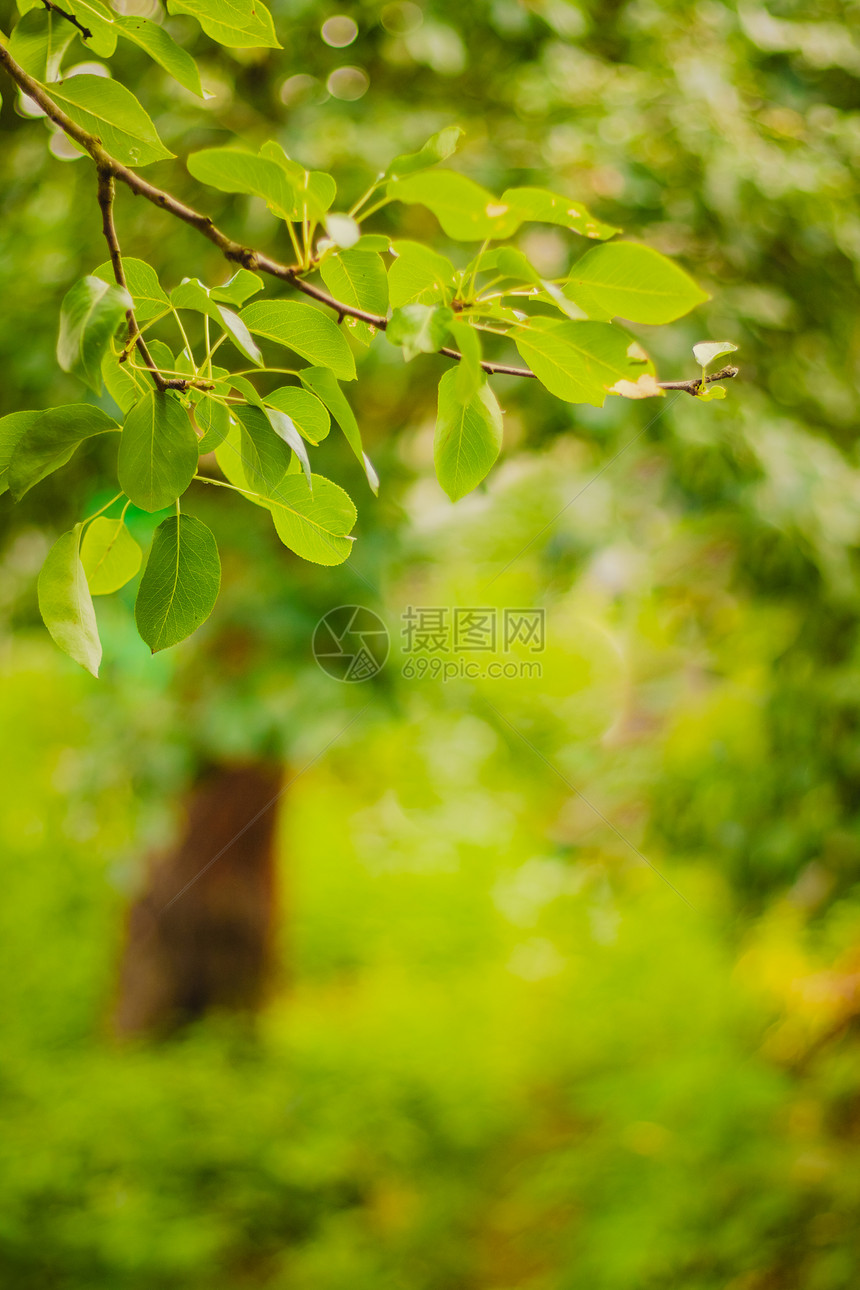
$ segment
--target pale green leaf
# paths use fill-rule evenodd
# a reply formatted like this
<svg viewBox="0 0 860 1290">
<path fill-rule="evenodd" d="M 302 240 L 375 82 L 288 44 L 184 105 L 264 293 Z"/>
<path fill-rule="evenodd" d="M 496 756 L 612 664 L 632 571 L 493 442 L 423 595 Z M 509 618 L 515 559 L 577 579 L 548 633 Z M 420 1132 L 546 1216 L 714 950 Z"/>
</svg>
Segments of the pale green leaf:
<svg viewBox="0 0 860 1290">
<path fill-rule="evenodd" d="M 57 360 L 62 370 L 75 374 L 98 394 L 102 388 L 101 363 L 113 336 L 133 302 L 129 292 L 115 284 L 109 285 L 99 278 L 85 277 L 77 282 L 65 296 L 61 306 L 60 327 L 57 345 Z"/>
<path fill-rule="evenodd" d="M 117 15 L 114 20 L 117 33 L 140 47 L 181 85 L 201 98 L 205 97 L 201 84 L 199 70 L 193 58 L 177 44 L 165 28 L 142 17 Z"/>
<path fill-rule="evenodd" d="M 76 404 L 51 409 L 41 414 L 23 433 L 11 455 L 8 474 L 9 488 L 17 501 L 37 483 L 68 462 L 81 442 L 96 435 L 119 430 L 119 424 L 97 407 L 83 404 Z"/>
<path fill-rule="evenodd" d="M 418 243 L 407 241 L 396 241 L 391 245 L 396 257 L 389 270 L 389 294 L 392 307 L 398 308 L 411 303 L 430 304 L 449 300 L 453 294 L 454 266 L 448 258 Z"/>
<path fill-rule="evenodd" d="M 479 333 L 474 326 L 461 318 L 455 317 L 448 325 L 448 330 L 454 345 L 461 352 L 462 358 L 457 368 L 455 385 L 457 396 L 464 402 L 469 402 L 475 395 L 484 383 L 484 375 L 481 367 L 482 353 Z"/>
<path fill-rule="evenodd" d="M 458 372 L 452 368 L 443 375 L 439 385 L 437 418 L 434 441 L 434 462 L 439 483 L 453 502 L 473 490 L 485 477 L 499 455 L 503 430 L 502 415 L 494 394 L 486 382 L 466 401 L 458 391 Z"/>
<path fill-rule="evenodd" d="M 379 254 L 371 251 L 345 250 L 337 254 L 326 257 L 320 265 L 321 276 L 330 293 L 339 301 L 368 312 L 384 316 L 388 308 L 388 280 L 384 264 Z M 374 333 L 369 324 L 364 321 L 346 317 L 343 324 L 360 343 L 368 345 Z"/>
<path fill-rule="evenodd" d="M 173 393 L 151 390 L 136 404 L 126 417 L 121 436 L 118 463 L 119 485 L 135 505 L 148 512 L 155 512 L 173 503 L 187 488 L 196 471 L 198 456 L 198 441 L 186 411 Z"/>
<path fill-rule="evenodd" d="M 147 321 L 165 312 L 169 307 L 168 297 L 161 286 L 156 271 L 146 262 L 133 257 L 123 257 L 122 261 L 128 289 L 133 299 L 135 312 L 138 322 Z M 112 264 L 106 261 L 93 271 L 93 276 L 113 285 L 115 281 Z"/>
<path fill-rule="evenodd" d="M 140 636 L 154 653 L 184 640 L 208 618 L 214 606 L 220 587 L 221 567 L 215 538 L 207 526 L 195 517 L 183 514 L 168 517 L 157 528 L 135 603 L 135 619 Z"/>
<path fill-rule="evenodd" d="M 271 15 L 261 0 L 168 0 L 168 12 L 172 14 L 184 13 L 196 18 L 204 32 L 212 39 L 225 46 L 236 48 L 281 48 L 276 36 Z"/>
<path fill-rule="evenodd" d="M 51 548 L 39 575 L 37 589 L 40 614 L 50 634 L 59 648 L 97 678 L 102 654 L 93 604 L 79 552 L 82 526 L 78 524 L 74 529 L 62 535 Z"/>
<path fill-rule="evenodd" d="M 110 58 L 115 51 L 117 40 L 115 17 L 108 5 L 98 0 L 69 0 L 68 4 L 63 3 L 61 7 L 68 8 L 91 33 L 91 37 L 84 42 L 90 52 L 102 58 Z"/>
<path fill-rule="evenodd" d="M 331 370 L 324 367 L 311 367 L 303 370 L 299 373 L 303 385 L 320 399 L 337 422 L 357 459 L 363 468 L 373 493 L 378 492 L 378 477 L 370 460 L 364 451 L 360 429 L 354 414 Z"/>
<path fill-rule="evenodd" d="M 710 298 L 688 275 L 671 260 L 651 248 L 634 243 L 617 242 L 593 248 L 574 264 L 569 279 L 564 285 L 564 293 L 582 307 L 590 317 L 601 319 L 620 317 L 641 323 L 664 324 L 675 320 Z"/>
<path fill-rule="evenodd" d="M 464 133 L 459 126 L 448 126 L 435 134 L 416 152 L 399 156 L 388 166 L 383 178 L 388 179 L 400 178 L 431 167 L 446 159 L 455 152 Z"/>
<path fill-rule="evenodd" d="M 574 403 L 588 403 L 601 408 L 607 395 L 618 381 L 635 382 L 643 373 L 643 362 L 629 353 L 632 338 L 619 327 L 599 322 L 570 322 L 537 316 L 510 332 L 520 354 L 544 386 L 558 398 Z M 654 371 L 649 362 L 645 372 Z"/>
<path fill-rule="evenodd" d="M 310 487 L 311 481 L 311 466 L 306 446 L 295 424 L 290 416 L 276 408 L 266 406 L 265 412 L 269 422 L 277 435 L 290 447 L 300 463 Z"/>
<path fill-rule="evenodd" d="M 731 341 L 721 341 L 717 342 L 701 342 L 693 346 L 693 354 L 699 364 L 705 368 L 716 359 L 736 351 L 739 347 Z"/>
<path fill-rule="evenodd" d="M 28 75 L 44 83 L 54 82 L 59 75 L 63 56 L 76 34 L 75 27 L 59 16 L 49 11 L 41 10 L 24 14 L 12 30 L 8 45 L 9 53 Z"/>
<path fill-rule="evenodd" d="M 148 114 L 132 93 L 116 81 L 105 77 L 81 74 L 70 78 L 50 88 L 51 97 L 77 125 L 100 139 L 105 149 L 112 157 L 129 166 L 142 166 L 174 155 L 163 145 Z"/>
<path fill-rule="evenodd" d="M 315 365 L 327 367 L 340 379 L 350 380 L 356 378 L 355 363 L 344 334 L 334 321 L 310 305 L 297 302 L 275 301 L 256 301 L 245 307 L 239 316 L 250 331 L 282 344 Z"/>
<path fill-rule="evenodd" d="M 347 536 L 358 518 L 355 506 L 343 489 L 319 475 L 311 476 L 312 488 L 309 492 L 305 480 L 292 474 L 281 481 L 269 504 L 277 533 L 284 545 L 306 560 L 323 565 L 337 565 L 347 559 L 351 551 L 352 539 Z"/>
<path fill-rule="evenodd" d="M 220 286 L 209 288 L 209 293 L 212 299 L 218 302 L 240 307 L 251 297 L 263 289 L 263 280 L 256 274 L 241 267 L 228 281 Z"/>
<path fill-rule="evenodd" d="M 302 198 L 297 181 L 277 162 L 236 148 L 213 148 L 190 154 L 186 162 L 189 172 L 198 180 L 220 191 L 257 196 L 265 201 L 274 214 L 287 221 L 300 218 Z M 295 169 L 303 174 L 300 166 Z"/>
<path fill-rule="evenodd" d="M 466 241 L 501 240 L 513 235 L 522 221 L 521 216 L 505 203 L 467 177 L 453 171 L 421 172 L 405 179 L 389 181 L 386 192 L 391 199 L 424 206 L 435 215 L 446 234 L 453 239 Z"/>
<path fill-rule="evenodd" d="M 330 432 L 330 418 L 328 410 L 322 401 L 307 390 L 292 386 L 285 386 L 274 390 L 265 396 L 265 403 L 289 416 L 300 432 L 311 443 L 317 446 Z"/>
<path fill-rule="evenodd" d="M 135 576 L 141 566 L 142 554 L 141 548 L 129 532 L 122 518 L 108 518 L 103 516 L 95 519 L 88 525 L 81 546 L 80 556 L 91 595 L 110 594 L 123 586 Z"/>
<path fill-rule="evenodd" d="M 589 212 L 585 206 L 566 197 L 540 188 L 519 187 L 506 190 L 500 199 L 518 213 L 522 221 L 549 223 L 567 228 L 589 238 L 604 240 L 618 233 L 619 229 L 599 221 Z"/>
<path fill-rule="evenodd" d="M 445 343 L 449 327 L 454 318 L 453 310 L 447 306 L 412 304 L 394 310 L 385 335 L 391 344 L 402 347 L 404 359 L 408 362 L 420 353 L 436 353 Z"/>
<path fill-rule="evenodd" d="M 186 279 L 170 293 L 170 302 L 176 309 L 189 309 L 206 314 L 226 329 L 238 349 L 252 362 L 259 366 L 263 365 L 262 354 L 245 325 L 233 311 L 213 301 L 208 289 L 196 279 Z"/>
</svg>

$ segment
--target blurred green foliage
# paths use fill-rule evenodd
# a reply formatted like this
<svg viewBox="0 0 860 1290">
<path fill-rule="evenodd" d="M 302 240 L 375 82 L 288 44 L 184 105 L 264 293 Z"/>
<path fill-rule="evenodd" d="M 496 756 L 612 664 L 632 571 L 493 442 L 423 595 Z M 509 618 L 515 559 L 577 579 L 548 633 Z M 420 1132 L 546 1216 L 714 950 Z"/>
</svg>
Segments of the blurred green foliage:
<svg viewBox="0 0 860 1290">
<path fill-rule="evenodd" d="M 841 1290 L 857 1281 L 858 1120 L 858 645 L 857 278 L 860 232 L 854 197 L 860 136 L 856 4 L 617 3 L 276 3 L 286 52 L 228 54 L 199 42 L 213 128 L 157 73 L 147 72 L 147 104 L 166 143 L 180 154 L 239 135 L 257 143 L 274 132 L 304 164 L 342 169 L 356 196 L 383 162 L 454 120 L 468 130 L 460 165 L 489 185 L 546 182 L 685 264 L 715 297 L 694 319 L 646 337 L 666 377 L 691 375 L 689 345 L 708 336 L 735 339 L 743 372 L 723 404 L 616 405 L 601 412 L 554 405 L 530 384 L 501 383 L 507 452 L 487 490 L 453 509 L 431 479 L 433 392 L 441 367 L 432 357 L 401 368 L 378 342 L 364 361 L 359 420 L 384 483 L 378 506 L 364 505 L 353 571 L 302 569 L 241 515 L 201 497 L 198 512 L 232 539 L 218 630 L 153 661 L 132 635 L 128 601 L 99 620 L 114 659 L 101 690 L 41 644 L 31 578 L 52 538 L 91 499 L 83 470 L 36 490 L 25 522 L 4 501 L 3 614 L 12 631 L 4 656 L 3 1144 L 0 1269 L 15 1286 L 358 1288 Z M 117 1046 L 107 1033 L 123 914 L 146 850 L 170 836 L 174 798 L 200 756 L 280 752 L 299 771 L 370 701 L 354 728 L 295 783 L 283 821 L 285 988 L 251 1032 L 217 1018 L 163 1047 Z M 0 240 L 2 386 L 0 412 L 77 396 L 52 361 L 57 307 L 68 283 L 103 260 L 86 163 L 48 158 L 4 86 Z M 543 683 L 396 683 L 396 661 L 369 687 L 336 687 L 308 659 L 308 641 L 320 612 L 357 599 L 382 611 L 395 633 L 405 604 L 544 604 L 549 619 Z M 126 197 L 117 213 L 122 241 L 177 279 L 219 270 L 214 252 Z M 214 217 L 260 244 L 275 233 L 263 209 L 226 198 Z M 564 272 L 564 244 L 550 231 L 527 248 L 545 271 Z M 319 29 L 337 11 L 353 18 L 359 35 L 347 48 L 326 45 Z M 151 172 L 193 200 L 197 189 L 174 162 Z M 344 453 L 330 468 L 354 488 L 358 474 Z M 691 909 L 638 858 L 633 845 L 693 903 Z M 145 64 L 127 50 L 130 78 Z"/>
</svg>

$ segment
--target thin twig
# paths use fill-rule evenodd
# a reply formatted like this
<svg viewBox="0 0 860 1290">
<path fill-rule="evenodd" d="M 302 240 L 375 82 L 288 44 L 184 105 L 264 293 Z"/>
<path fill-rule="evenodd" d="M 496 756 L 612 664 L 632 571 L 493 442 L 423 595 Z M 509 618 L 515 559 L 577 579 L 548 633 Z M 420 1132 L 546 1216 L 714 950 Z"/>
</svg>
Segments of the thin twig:
<svg viewBox="0 0 860 1290">
<path fill-rule="evenodd" d="M 0 45 L 0 62 L 23 92 L 35 101 L 48 118 L 90 155 L 98 167 L 126 185 L 131 191 L 194 228 L 214 244 L 229 261 L 251 270 L 257 270 L 289 283 L 296 289 L 335 311 L 340 322 L 345 317 L 352 317 L 383 331 L 388 328 L 387 317 L 346 304 L 300 277 L 301 266 L 287 266 L 263 253 L 231 239 L 216 226 L 210 217 L 195 210 L 165 191 L 150 183 L 107 153 L 100 140 L 72 121 L 49 96 L 43 87 L 19 66 L 4 47 Z M 479 364 L 487 374 L 509 375 L 524 378 L 535 378 L 531 369 L 483 361 Z M 661 389 L 680 390 L 695 395 L 701 390 L 701 378 L 680 382 L 659 382 Z M 726 368 L 721 372 L 705 378 L 705 383 L 737 376 L 737 368 Z M 437 352 L 456 361 L 462 361 L 462 353 L 444 346 Z M 169 382 L 166 388 L 178 388 Z"/>
<path fill-rule="evenodd" d="M 51 0 L 41 0 L 45 9 L 58 15 L 76 27 L 80 33 L 83 39 L 92 39 L 93 34 L 91 30 L 85 26 L 71 13 L 63 9 Z"/>
<path fill-rule="evenodd" d="M 108 248 L 115 279 L 118 285 L 128 291 L 128 287 L 120 247 L 113 217 L 113 205 L 115 194 L 115 180 L 110 170 L 99 165 L 98 172 L 98 200 L 102 213 L 103 232 Z M 140 330 L 133 308 L 129 307 L 126 313 L 130 340 L 133 340 L 158 389 L 164 391 L 168 386 L 153 359 Z M 186 388 L 186 382 L 182 382 L 179 387 L 172 383 L 169 388 Z"/>
</svg>

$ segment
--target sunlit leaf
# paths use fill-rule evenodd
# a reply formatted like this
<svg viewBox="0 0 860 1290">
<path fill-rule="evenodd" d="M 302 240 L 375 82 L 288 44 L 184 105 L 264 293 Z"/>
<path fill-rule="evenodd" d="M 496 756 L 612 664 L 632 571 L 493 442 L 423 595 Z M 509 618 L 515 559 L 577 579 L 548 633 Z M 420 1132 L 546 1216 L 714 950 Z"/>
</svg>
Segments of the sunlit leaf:
<svg viewBox="0 0 860 1290">
<path fill-rule="evenodd" d="M 598 407 L 603 406 L 607 392 L 620 380 L 636 381 L 642 373 L 642 363 L 627 352 L 632 338 L 621 329 L 610 324 L 597 322 L 572 322 L 540 317 L 514 328 L 511 335 L 522 357 L 545 387 L 558 398 L 574 403 L 588 403 Z"/>
<path fill-rule="evenodd" d="M 199 70 L 194 60 L 173 38 L 165 28 L 142 17 L 134 16 L 116 15 L 114 21 L 117 33 L 140 47 L 181 85 L 201 98 L 205 97 L 200 80 Z"/>
<path fill-rule="evenodd" d="M 299 373 L 303 385 L 320 399 L 337 422 L 357 459 L 363 467 L 370 486 L 375 494 L 378 490 L 378 477 L 374 468 L 363 448 L 361 433 L 354 414 L 331 370 L 324 367 L 311 367 L 303 370 Z"/>
<path fill-rule="evenodd" d="M 693 346 L 693 354 L 699 364 L 704 368 L 716 359 L 736 351 L 739 346 L 729 341 L 710 342 L 701 342 Z"/>
<path fill-rule="evenodd" d="M 321 263 L 320 270 L 324 283 L 333 296 L 341 302 L 366 311 L 384 316 L 388 308 L 388 280 L 384 264 L 380 256 L 373 251 L 345 250 L 327 257 Z M 369 325 L 361 320 L 346 318 L 344 324 L 361 344 L 369 344 L 373 334 Z"/>
<path fill-rule="evenodd" d="M 174 156 L 162 143 L 154 125 L 145 110 L 132 93 L 116 81 L 103 76 L 80 74 L 50 87 L 51 97 L 75 123 L 99 139 L 109 154 L 127 166 L 142 166 Z"/>
<path fill-rule="evenodd" d="M 81 546 L 80 558 L 84 568 L 91 595 L 110 594 L 123 586 L 135 576 L 141 566 L 142 552 L 121 518 L 108 518 L 103 516 L 95 519 L 87 526 Z"/>
<path fill-rule="evenodd" d="M 244 308 L 239 317 L 251 332 L 282 344 L 315 365 L 327 367 L 340 379 L 350 380 L 356 377 L 355 363 L 344 334 L 333 320 L 314 307 L 297 301 L 255 301 Z"/>
<path fill-rule="evenodd" d="M 54 544 L 49 552 L 39 575 L 37 589 L 40 614 L 50 634 L 59 648 L 97 678 L 102 652 L 92 600 L 79 554 L 82 525 L 78 524 L 74 529 L 63 534 Z"/>
<path fill-rule="evenodd" d="M 312 490 L 299 476 L 291 475 L 281 481 L 269 504 L 277 533 L 284 545 L 306 560 L 323 565 L 338 565 L 349 557 L 353 540 L 347 536 L 358 518 L 355 506 L 343 489 L 320 475 L 311 475 Z"/>
<path fill-rule="evenodd" d="M 265 396 L 265 403 L 285 413 L 309 442 L 315 445 L 322 441 L 330 432 L 330 418 L 328 410 L 322 401 L 309 391 L 293 386 L 285 386 L 272 391 Z"/>
<path fill-rule="evenodd" d="M 564 285 L 564 293 L 582 307 L 591 318 L 604 319 L 619 317 L 642 323 L 664 324 L 675 320 L 710 298 L 688 275 L 671 260 L 651 248 L 634 243 L 616 242 L 591 249 L 573 265 L 569 279 Z"/>
<path fill-rule="evenodd" d="M 472 491 L 486 476 L 500 452 L 503 430 L 502 415 L 494 394 L 486 382 L 468 399 L 463 400 L 458 389 L 458 371 L 452 368 L 443 375 L 439 385 L 437 418 L 434 441 L 434 458 L 437 477 L 441 486 L 453 502 Z"/>
<path fill-rule="evenodd" d="M 433 166 L 449 157 L 455 152 L 464 133 L 459 126 L 449 126 L 435 134 L 416 152 L 399 156 L 388 166 L 383 178 L 388 179 L 400 178 Z"/>
<path fill-rule="evenodd" d="M 548 223 L 567 228 L 589 238 L 604 240 L 621 231 L 596 219 L 585 206 L 566 197 L 540 188 L 519 187 L 506 190 L 500 199 L 517 212 L 523 222 L 527 221 Z"/>
<path fill-rule="evenodd" d="M 196 18 L 204 32 L 219 44 L 235 48 L 281 48 L 276 36 L 271 15 L 261 0 L 168 0 L 167 7 L 170 14 L 184 13 Z"/>
<path fill-rule="evenodd" d="M 521 216 L 505 203 L 467 177 L 453 171 L 421 172 L 405 179 L 389 181 L 387 188 L 389 198 L 411 204 L 422 204 L 435 215 L 447 235 L 454 239 L 463 241 L 507 238 L 515 232 L 522 221 Z"/>
<path fill-rule="evenodd" d="M 413 303 L 428 304 L 446 301 L 453 295 L 454 266 L 448 258 L 421 244 L 409 241 L 397 241 L 391 244 L 396 256 L 389 270 L 389 294 L 392 307 L 397 308 Z"/>
<path fill-rule="evenodd" d="M 156 271 L 146 262 L 137 258 L 124 256 L 122 262 L 128 289 L 132 297 L 136 317 L 139 323 L 149 320 L 165 312 L 169 306 L 168 298 L 160 284 Z M 110 262 L 105 262 L 93 271 L 93 276 L 111 285 L 115 283 L 113 268 Z"/>
</svg>

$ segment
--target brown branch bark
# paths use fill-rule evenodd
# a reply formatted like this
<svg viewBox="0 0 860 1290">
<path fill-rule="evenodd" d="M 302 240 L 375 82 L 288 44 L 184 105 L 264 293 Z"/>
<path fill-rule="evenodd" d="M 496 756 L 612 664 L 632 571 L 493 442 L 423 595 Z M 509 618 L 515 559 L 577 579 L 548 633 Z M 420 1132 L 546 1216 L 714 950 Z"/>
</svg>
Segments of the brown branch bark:
<svg viewBox="0 0 860 1290">
<path fill-rule="evenodd" d="M 103 232 L 108 248 L 115 279 L 118 285 L 127 290 L 127 282 L 113 216 L 113 206 L 115 194 L 115 181 L 112 173 L 104 167 L 99 167 L 97 172 L 98 176 L 98 200 L 102 215 Z M 126 312 L 130 340 L 133 340 L 158 389 L 164 391 L 168 386 L 152 357 L 139 328 L 133 308 L 129 308 Z M 181 387 L 185 388 L 187 382 L 182 382 Z"/>
<path fill-rule="evenodd" d="M 93 34 L 91 30 L 85 26 L 71 13 L 63 9 L 51 0 L 41 0 L 45 9 L 56 14 L 70 23 L 77 28 L 83 39 L 91 39 Z"/>
<path fill-rule="evenodd" d="M 351 317 L 384 331 L 389 323 L 386 317 L 349 305 L 301 278 L 297 267 L 286 265 L 261 252 L 233 240 L 217 227 L 210 217 L 193 209 L 166 191 L 157 187 L 107 153 L 99 139 L 77 125 L 53 101 L 42 86 L 25 72 L 10 56 L 8 50 L 0 46 L 0 62 L 23 92 L 34 100 L 50 120 L 90 155 L 98 168 L 124 184 L 133 192 L 197 230 L 217 247 L 227 260 L 287 282 L 299 291 L 334 310 L 340 322 L 345 317 Z M 534 378 L 535 374 L 530 369 L 482 361 L 481 368 L 489 374 Z M 664 389 L 685 391 L 695 396 L 701 387 L 701 378 L 679 382 L 657 382 Z M 706 383 L 720 379 L 729 379 L 737 374 L 738 368 L 725 368 L 722 372 L 705 378 Z M 461 352 L 444 346 L 438 353 L 461 362 Z"/>
</svg>

